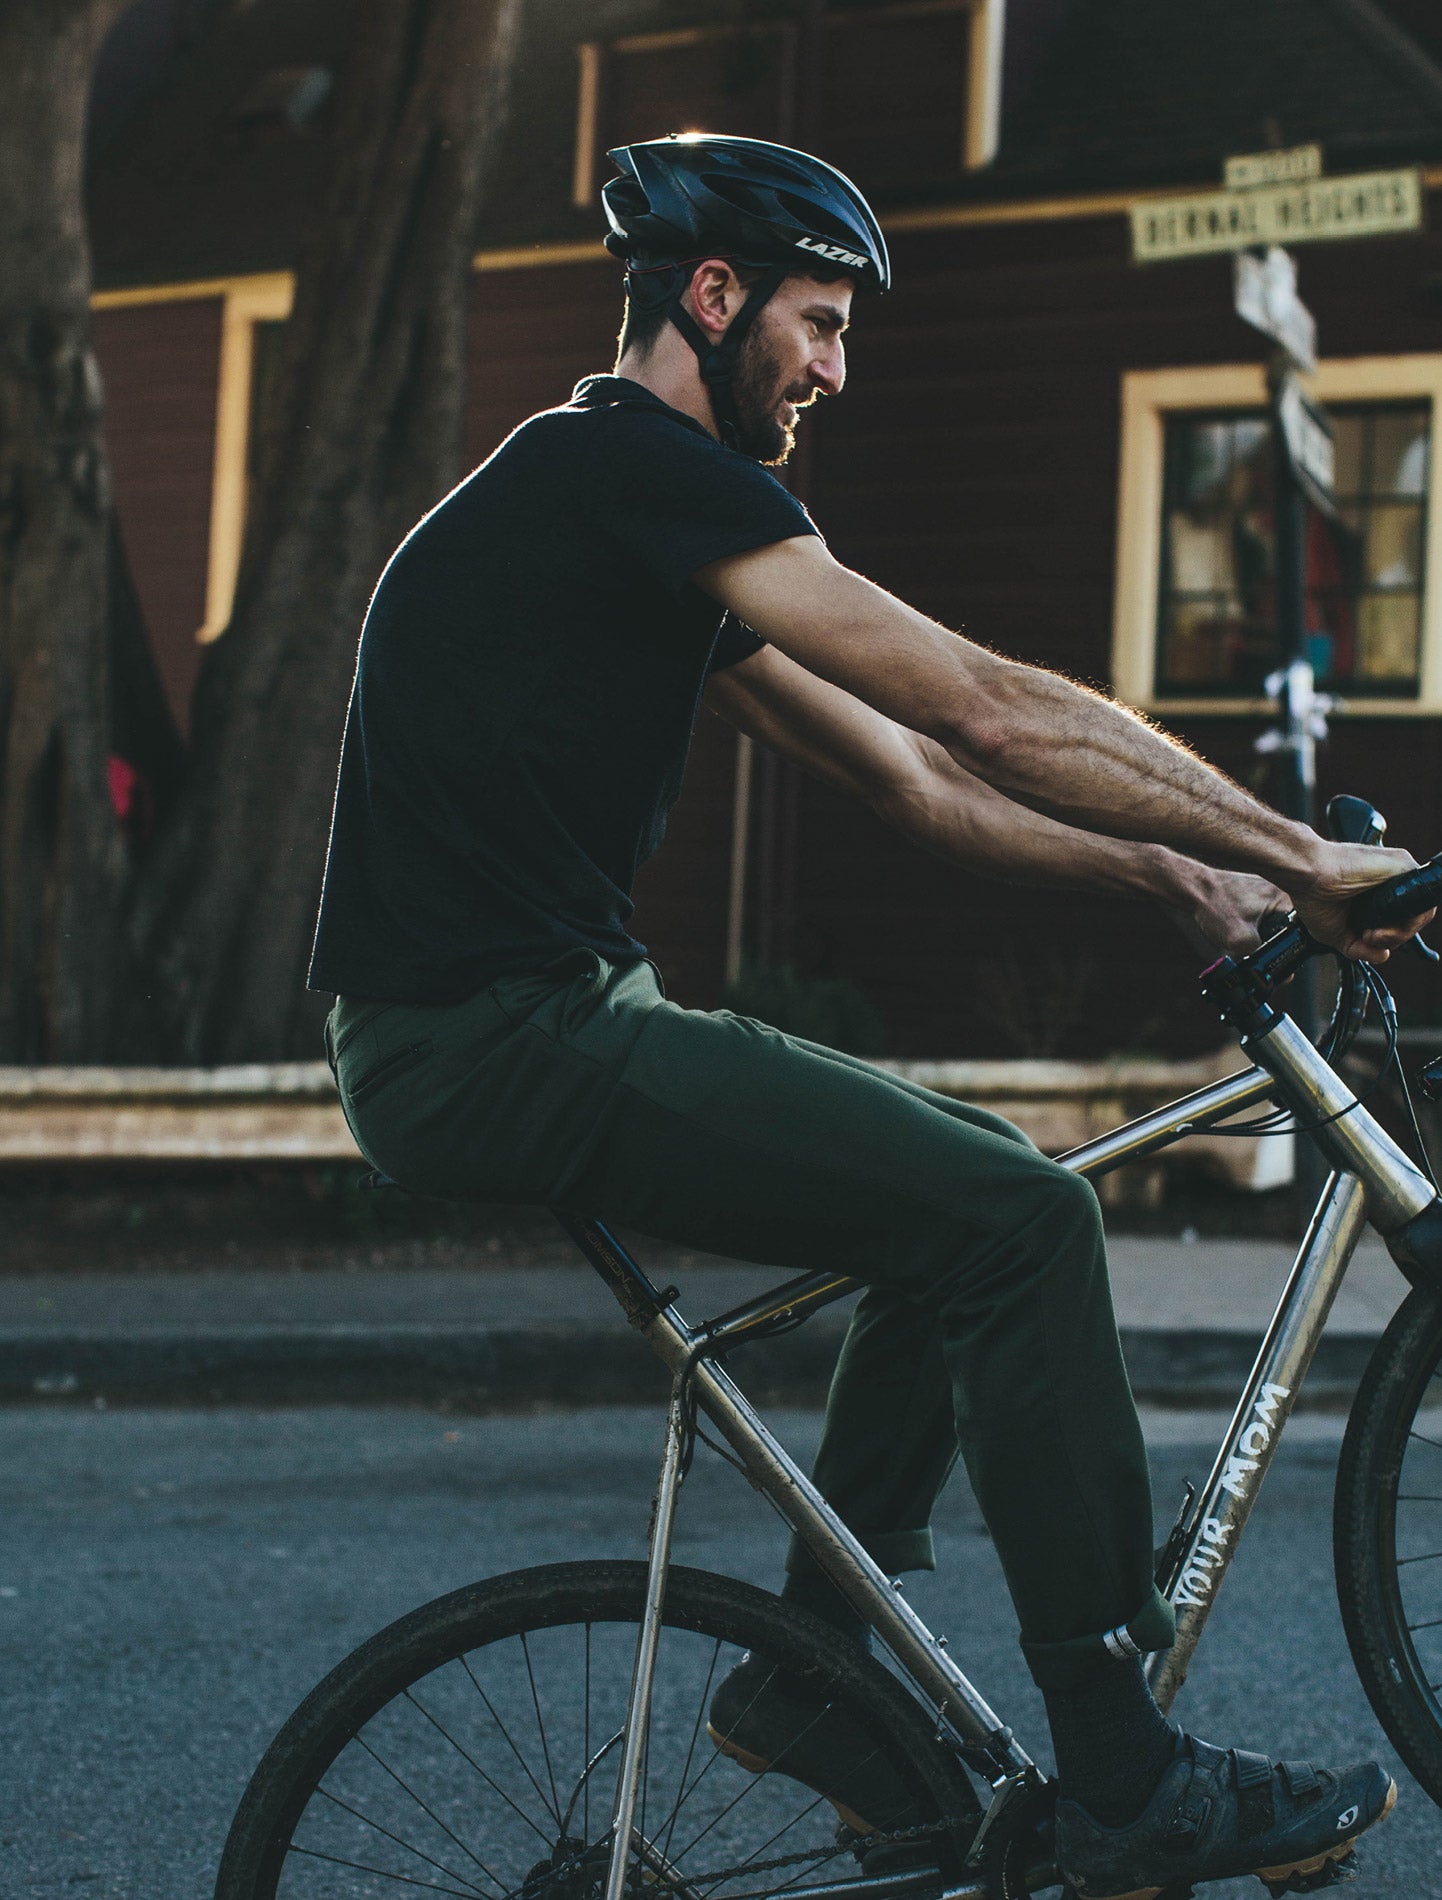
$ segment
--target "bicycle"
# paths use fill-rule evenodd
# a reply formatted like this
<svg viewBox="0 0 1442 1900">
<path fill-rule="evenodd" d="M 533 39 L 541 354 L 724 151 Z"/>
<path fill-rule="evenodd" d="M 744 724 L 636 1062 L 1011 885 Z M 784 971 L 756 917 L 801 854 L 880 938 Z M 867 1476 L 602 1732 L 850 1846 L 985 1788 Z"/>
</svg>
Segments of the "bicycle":
<svg viewBox="0 0 1442 1900">
<path fill-rule="evenodd" d="M 1060 1883 L 1048 1849 L 1049 1786 L 1022 1745 L 764 1425 L 720 1363 L 721 1354 L 796 1325 L 856 1283 L 812 1272 L 693 1327 L 600 1220 L 561 1210 L 559 1220 L 674 1376 L 645 1562 L 554 1563 L 459 1589 L 397 1620 L 340 1663 L 297 1707 L 258 1765 L 229 1829 L 216 1900 L 305 1900 L 425 1891 L 492 1900 L 848 1900 L 1016 1900 Z M 1189 1491 L 1157 1559 L 1157 1581 L 1177 1611 L 1176 1645 L 1149 1659 L 1149 1679 L 1164 1710 L 1176 1697 L 1264 1479 L 1354 1247 L 1369 1222 L 1385 1239 L 1413 1286 L 1381 1339 L 1358 1390 L 1342 1446 L 1333 1523 L 1343 1627 L 1380 1725 L 1426 1792 L 1442 1803 L 1442 1585 L 1428 1565 L 1442 1560 L 1442 1405 L 1442 1196 L 1335 1071 L 1374 997 L 1396 1041 L 1392 1001 L 1373 971 L 1340 959 L 1337 1004 L 1317 1048 L 1276 1002 L 1278 988 L 1322 950 L 1292 918 L 1249 957 L 1221 959 L 1202 974 L 1203 989 L 1241 1039 L 1252 1066 L 1060 1157 L 1062 1166 L 1093 1177 L 1205 1128 L 1264 1133 L 1289 1119 L 1319 1146 L 1332 1170 L 1205 1484 Z M 766 1591 L 669 1561 L 677 1499 L 699 1438 L 733 1462 L 797 1532 L 881 1642 L 892 1666 Z M 771 1764 L 752 1759 L 712 1722 L 713 1692 L 740 1654 L 797 1701 L 797 1729 Z M 840 1826 L 822 1825 L 827 1799 L 804 1782 L 806 1739 L 819 1721 L 853 1725 L 855 1785 L 830 1795 Z M 1415 917 L 1442 895 L 1442 856 L 1358 900 L 1359 928 Z M 1362 800 L 1331 804 L 1332 835 L 1377 843 L 1386 825 Z M 1300 1885 L 1322 1888 L 1350 1871 L 1326 1859 Z M 860 1811 L 885 1789 L 888 1826 Z M 1267 1101 L 1272 1113 L 1240 1128 L 1232 1118 Z"/>
</svg>

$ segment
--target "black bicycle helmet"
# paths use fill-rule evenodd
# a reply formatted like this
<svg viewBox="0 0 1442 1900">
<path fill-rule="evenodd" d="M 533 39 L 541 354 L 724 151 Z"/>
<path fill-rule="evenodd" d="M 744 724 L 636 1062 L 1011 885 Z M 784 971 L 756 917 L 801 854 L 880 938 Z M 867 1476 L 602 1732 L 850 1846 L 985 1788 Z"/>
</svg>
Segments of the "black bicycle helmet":
<svg viewBox="0 0 1442 1900">
<path fill-rule="evenodd" d="M 890 286 L 890 262 L 880 226 L 861 193 L 840 171 L 806 153 L 756 139 L 688 134 L 619 147 L 608 154 L 622 174 L 604 186 L 602 196 L 609 227 L 605 246 L 627 264 L 627 293 L 638 308 L 663 308 L 697 356 L 724 438 L 734 439 L 736 424 L 730 386 L 741 344 L 759 312 L 787 275 L 820 263 L 851 273 L 861 289 L 883 292 Z M 681 305 L 693 268 L 710 255 L 763 271 L 719 346 L 711 344 Z"/>
</svg>

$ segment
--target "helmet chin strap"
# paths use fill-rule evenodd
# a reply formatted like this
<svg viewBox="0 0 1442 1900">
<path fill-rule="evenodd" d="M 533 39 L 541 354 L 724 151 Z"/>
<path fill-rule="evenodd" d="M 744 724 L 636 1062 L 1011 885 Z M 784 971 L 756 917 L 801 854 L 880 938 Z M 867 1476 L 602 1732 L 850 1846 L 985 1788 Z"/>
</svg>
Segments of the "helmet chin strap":
<svg viewBox="0 0 1442 1900">
<path fill-rule="evenodd" d="M 719 343 L 712 343 L 683 306 L 685 284 L 671 296 L 666 306 L 669 319 L 697 356 L 701 377 L 707 388 L 722 442 L 734 448 L 739 446 L 740 427 L 734 401 L 733 382 L 735 370 L 744 341 L 763 307 L 792 271 L 788 264 L 773 264 L 764 270 Z"/>
</svg>

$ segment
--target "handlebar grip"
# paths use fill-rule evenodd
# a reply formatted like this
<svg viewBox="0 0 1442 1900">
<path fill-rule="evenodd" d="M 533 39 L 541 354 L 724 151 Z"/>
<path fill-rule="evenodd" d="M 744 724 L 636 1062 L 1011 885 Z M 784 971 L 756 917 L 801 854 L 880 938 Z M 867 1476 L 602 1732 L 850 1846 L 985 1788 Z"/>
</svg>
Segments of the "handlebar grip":
<svg viewBox="0 0 1442 1900">
<path fill-rule="evenodd" d="M 1429 862 L 1396 878 L 1366 891 L 1351 902 L 1348 915 L 1354 928 L 1363 931 L 1405 923 L 1442 902 L 1442 853 Z"/>
</svg>

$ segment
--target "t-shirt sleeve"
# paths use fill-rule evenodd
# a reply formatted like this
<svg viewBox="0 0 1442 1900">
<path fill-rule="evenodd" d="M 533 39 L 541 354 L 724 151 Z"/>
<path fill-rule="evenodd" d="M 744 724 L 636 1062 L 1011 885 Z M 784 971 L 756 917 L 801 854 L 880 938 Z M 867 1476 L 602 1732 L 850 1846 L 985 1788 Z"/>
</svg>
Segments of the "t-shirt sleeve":
<svg viewBox="0 0 1442 1900">
<path fill-rule="evenodd" d="M 751 657 L 765 646 L 765 641 L 729 610 L 724 616 L 713 650 L 708 672 L 713 674 L 735 665 Z"/>
<path fill-rule="evenodd" d="M 601 514 L 606 533 L 677 597 L 697 571 L 712 562 L 776 542 L 818 532 L 802 504 L 758 463 L 664 416 L 621 410 L 612 412 L 601 485 Z"/>
</svg>

